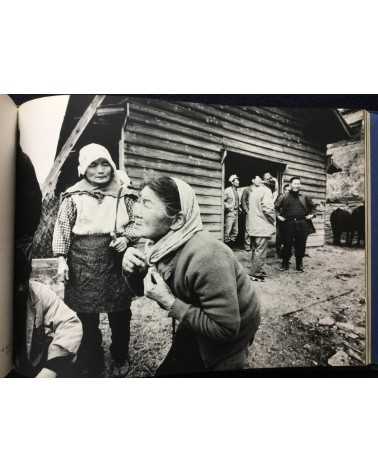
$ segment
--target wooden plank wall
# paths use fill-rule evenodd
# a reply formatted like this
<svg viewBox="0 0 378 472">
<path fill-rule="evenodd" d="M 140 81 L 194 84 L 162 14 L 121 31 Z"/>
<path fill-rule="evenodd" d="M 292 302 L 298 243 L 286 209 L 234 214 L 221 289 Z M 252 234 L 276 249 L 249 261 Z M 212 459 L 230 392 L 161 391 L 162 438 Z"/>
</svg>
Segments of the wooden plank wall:
<svg viewBox="0 0 378 472">
<path fill-rule="evenodd" d="M 325 146 L 308 141 L 303 132 L 303 124 L 294 110 L 277 108 L 240 107 L 181 102 L 175 103 L 151 99 L 131 98 L 129 106 L 129 116 L 124 136 L 125 140 L 125 165 L 128 173 L 134 182 L 138 183 L 152 170 L 160 173 L 183 178 L 193 187 L 198 197 L 204 224 L 206 228 L 220 238 L 222 233 L 221 225 L 223 208 L 221 155 L 224 148 L 243 155 L 287 164 L 284 182 L 294 175 L 301 175 L 304 191 L 312 197 L 316 203 L 324 202 L 326 189 Z M 315 222 L 317 233 L 309 238 L 309 246 L 324 244 L 324 219 L 321 210 Z M 320 205 L 320 211 L 325 205 Z"/>
</svg>

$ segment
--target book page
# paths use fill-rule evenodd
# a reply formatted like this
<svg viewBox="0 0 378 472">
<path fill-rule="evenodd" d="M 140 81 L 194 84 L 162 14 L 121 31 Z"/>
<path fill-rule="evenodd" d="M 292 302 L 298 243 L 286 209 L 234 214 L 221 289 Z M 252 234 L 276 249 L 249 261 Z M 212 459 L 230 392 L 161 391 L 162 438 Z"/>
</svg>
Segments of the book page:
<svg viewBox="0 0 378 472">
<path fill-rule="evenodd" d="M 13 270 L 13 238 L 14 194 L 14 168 L 16 148 L 17 116 L 17 108 L 13 101 L 6 95 L 0 95 L 0 144 L 0 219 L 1 223 L 0 228 L 0 298 L 1 302 L 0 319 L 0 377 L 7 375 L 12 367 L 12 306 L 13 286 L 12 282 Z"/>
<path fill-rule="evenodd" d="M 79 317 L 85 335 L 71 376 L 86 377 L 143 377 L 258 368 L 362 366 L 366 365 L 365 198 L 365 173 L 364 122 L 362 109 L 257 107 L 246 97 L 236 104 L 227 95 L 212 105 L 183 96 L 181 101 L 121 95 L 69 95 L 32 100 L 19 108 L 21 148 L 33 163 L 43 199 L 40 224 L 34 235 L 32 280 L 44 284 Z M 160 273 L 158 295 L 145 271 L 137 272 L 129 249 L 138 250 L 141 261 Z M 168 207 L 182 212 L 189 231 L 184 237 L 179 223 L 167 225 Z M 188 256 L 191 245 L 197 246 L 194 265 L 179 261 L 180 253 Z M 69 329 L 65 337 L 68 350 L 77 337 L 77 331 Z M 122 277 L 122 267 L 136 277 L 127 282 Z M 198 275 L 207 284 L 202 288 L 194 283 Z M 161 239 L 170 253 L 159 250 Z M 146 275 L 144 297 L 142 276 Z M 179 324 L 185 314 L 188 323 Z M 231 327 L 241 325 L 236 334 Z M 149 238 L 152 244 L 139 244 Z"/>
</svg>

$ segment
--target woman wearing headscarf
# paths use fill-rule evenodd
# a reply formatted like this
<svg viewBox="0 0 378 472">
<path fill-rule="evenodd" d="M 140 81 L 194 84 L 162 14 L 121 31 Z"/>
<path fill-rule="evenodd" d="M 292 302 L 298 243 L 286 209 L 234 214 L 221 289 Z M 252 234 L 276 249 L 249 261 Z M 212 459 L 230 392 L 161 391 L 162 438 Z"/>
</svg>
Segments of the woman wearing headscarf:
<svg viewBox="0 0 378 472">
<path fill-rule="evenodd" d="M 83 325 L 83 339 L 78 355 L 79 375 L 95 376 L 102 374 L 104 366 L 104 357 L 101 332 L 99 328 L 99 313 L 107 312 L 112 336 L 112 343 L 110 349 L 113 360 L 113 376 L 126 376 L 129 367 L 128 358 L 131 313 L 130 309 L 131 297 L 123 278 L 121 264 L 124 251 L 133 238 L 133 214 L 134 196 L 125 183 L 127 176 L 122 179 L 107 149 L 101 145 L 93 143 L 83 147 L 80 151 L 78 172 L 81 180 L 63 193 L 53 235 L 53 252 L 59 259 L 59 273 L 65 278 L 65 301 L 69 307 L 76 311 Z"/>
<path fill-rule="evenodd" d="M 203 230 L 198 203 L 192 188 L 180 179 L 161 176 L 147 182 L 134 209 L 135 229 L 138 236 L 151 240 L 152 244 L 143 252 L 135 248 L 128 248 L 123 258 L 123 266 L 129 285 L 138 293 L 142 293 L 142 279 L 144 295 L 158 303 L 178 325 L 169 353 L 155 375 L 161 376 L 224 370 L 240 369 L 246 366 L 248 346 L 252 343 L 260 321 L 260 303 L 247 274 L 228 247 Z"/>
</svg>

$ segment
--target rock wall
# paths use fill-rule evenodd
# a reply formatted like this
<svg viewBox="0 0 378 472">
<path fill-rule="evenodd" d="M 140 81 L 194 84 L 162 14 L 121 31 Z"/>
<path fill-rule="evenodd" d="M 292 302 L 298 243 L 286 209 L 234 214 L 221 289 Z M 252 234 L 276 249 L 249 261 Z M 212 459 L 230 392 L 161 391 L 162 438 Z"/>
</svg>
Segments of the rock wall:
<svg viewBox="0 0 378 472">
<path fill-rule="evenodd" d="M 365 149 L 363 127 L 356 138 L 350 140 L 337 143 L 328 146 L 327 150 L 327 154 L 332 157 L 333 161 L 342 171 L 327 176 L 327 189 L 326 198 L 328 203 L 346 203 L 349 201 L 357 201 L 364 202 L 365 194 Z"/>
<path fill-rule="evenodd" d="M 365 154 L 364 131 L 361 111 L 361 121 L 357 132 L 354 124 L 354 137 L 349 140 L 347 140 L 332 144 L 327 147 L 327 153 L 332 159 L 334 164 L 343 170 L 342 171 L 327 175 L 326 198 L 325 221 L 325 237 L 326 243 L 332 243 L 332 232 L 330 222 L 330 216 L 333 211 L 338 208 L 345 209 L 351 211 L 364 204 L 365 198 Z"/>
</svg>

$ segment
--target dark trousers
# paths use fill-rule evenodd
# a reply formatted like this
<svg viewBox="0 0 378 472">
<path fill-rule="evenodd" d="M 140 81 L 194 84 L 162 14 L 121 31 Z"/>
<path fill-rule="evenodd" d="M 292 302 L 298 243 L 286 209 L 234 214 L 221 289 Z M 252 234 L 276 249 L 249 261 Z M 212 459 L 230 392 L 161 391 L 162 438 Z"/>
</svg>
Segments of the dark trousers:
<svg viewBox="0 0 378 472">
<path fill-rule="evenodd" d="M 219 362 L 210 368 L 206 368 L 202 360 L 197 340 L 191 328 L 181 327 L 177 331 L 174 337 L 171 348 L 163 362 L 156 371 L 155 377 L 183 376 L 193 374 L 199 374 L 208 372 L 240 370 L 247 367 L 248 349 L 247 347 Z M 254 335 L 259 325 L 260 318 L 256 316 L 256 325 L 252 334 L 250 343 L 252 343 Z"/>
<path fill-rule="evenodd" d="M 284 240 L 284 234 L 283 223 L 279 221 L 277 221 L 276 228 L 276 243 L 275 245 L 276 249 L 276 253 L 278 257 L 282 257 Z"/>
<path fill-rule="evenodd" d="M 110 350 L 113 360 L 121 364 L 125 362 L 128 358 L 129 352 L 130 330 L 131 314 L 131 310 L 130 309 L 120 312 L 116 312 L 108 313 L 109 324 L 111 330 L 112 342 L 110 348 Z"/>
<path fill-rule="evenodd" d="M 78 352 L 76 365 L 79 375 L 84 372 L 88 376 L 101 374 L 104 369 L 104 352 L 102 346 L 102 335 L 99 326 L 99 313 L 78 313 L 78 316 L 82 323 L 83 331 L 83 338 Z M 108 313 L 109 324 L 111 332 L 112 341 L 110 350 L 113 360 L 122 364 L 128 357 L 130 333 L 131 310 L 127 310 Z"/>
<path fill-rule="evenodd" d="M 287 221 L 281 226 L 283 242 L 283 253 L 282 253 L 284 262 L 288 262 L 291 256 L 292 252 L 292 247 L 294 247 L 295 255 L 296 259 L 300 261 L 303 259 L 305 252 L 306 242 L 308 235 L 308 228 L 307 224 L 305 220 L 293 220 L 291 221 Z"/>
<path fill-rule="evenodd" d="M 171 347 L 166 357 L 155 373 L 155 377 L 167 377 L 177 375 L 184 375 L 202 373 L 206 371 L 206 369 L 202 361 L 197 340 L 192 331 L 184 327 L 179 327 L 179 328 L 174 336 Z"/>
</svg>

